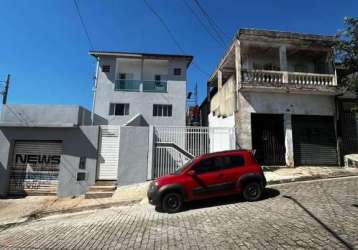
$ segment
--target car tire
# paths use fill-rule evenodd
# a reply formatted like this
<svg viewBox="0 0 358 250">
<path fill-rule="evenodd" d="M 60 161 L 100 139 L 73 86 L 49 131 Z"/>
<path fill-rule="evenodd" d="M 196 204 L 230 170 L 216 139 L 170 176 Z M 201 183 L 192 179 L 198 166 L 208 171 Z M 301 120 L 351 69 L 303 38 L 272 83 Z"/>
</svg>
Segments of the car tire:
<svg viewBox="0 0 358 250">
<path fill-rule="evenodd" d="M 253 181 L 255 182 L 250 182 L 247 184 L 245 186 L 243 190 L 243 195 L 244 199 L 250 202 L 252 201 L 256 201 L 260 199 L 262 194 L 263 189 L 261 184 L 258 182 L 257 182 Z"/>
<path fill-rule="evenodd" d="M 182 195 L 176 192 L 171 192 L 166 194 L 165 194 L 162 199 L 162 206 L 161 206 L 163 211 L 169 213 L 175 213 L 180 212 L 183 206 L 183 199 Z"/>
</svg>

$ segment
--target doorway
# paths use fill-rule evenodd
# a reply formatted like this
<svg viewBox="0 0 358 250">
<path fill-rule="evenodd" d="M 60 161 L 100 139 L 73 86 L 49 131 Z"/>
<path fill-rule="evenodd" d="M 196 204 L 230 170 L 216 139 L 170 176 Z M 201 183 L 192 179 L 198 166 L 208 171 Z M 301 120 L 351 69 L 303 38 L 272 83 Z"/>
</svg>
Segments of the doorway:
<svg viewBox="0 0 358 250">
<path fill-rule="evenodd" d="M 258 162 L 263 165 L 285 165 L 285 155 L 284 132 L 284 128 L 283 115 L 279 114 L 258 114 L 254 113 L 251 114 L 252 136 L 252 145 L 254 150 L 256 150 L 255 157 Z"/>
</svg>

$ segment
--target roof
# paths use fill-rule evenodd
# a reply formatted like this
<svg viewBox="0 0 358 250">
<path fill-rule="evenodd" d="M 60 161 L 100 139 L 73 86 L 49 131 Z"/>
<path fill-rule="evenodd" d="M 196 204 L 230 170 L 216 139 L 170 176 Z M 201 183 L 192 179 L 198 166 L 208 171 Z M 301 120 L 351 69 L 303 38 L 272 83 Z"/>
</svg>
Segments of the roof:
<svg viewBox="0 0 358 250">
<path fill-rule="evenodd" d="M 335 43 L 337 40 L 336 36 L 326 35 L 314 34 L 302 33 L 294 32 L 290 32 L 271 30 L 260 29 L 250 28 L 242 28 L 237 32 L 237 36 L 240 40 L 241 37 L 250 36 L 258 36 L 277 39 L 295 39 L 302 40 L 319 41 L 323 42 L 322 41 L 330 43 Z"/>
<path fill-rule="evenodd" d="M 89 55 L 91 55 L 95 57 L 104 56 L 112 56 L 130 58 L 137 58 L 158 59 L 180 59 L 189 61 L 190 64 L 193 59 L 193 56 L 189 55 L 175 54 L 169 54 L 149 53 L 133 52 L 113 51 L 89 51 Z"/>
<path fill-rule="evenodd" d="M 332 47 L 338 40 L 336 36 L 328 35 L 311 34 L 294 32 L 289 32 L 273 30 L 269 30 L 252 28 L 242 28 L 238 30 L 221 57 L 219 62 L 215 69 L 209 77 L 208 82 L 212 80 L 216 72 L 227 56 L 233 51 L 234 47 L 234 43 L 238 40 L 244 40 L 246 39 L 256 41 L 264 41 L 267 43 L 274 42 L 278 40 L 288 40 L 296 44 L 299 42 L 304 42 L 311 45 L 314 44 L 322 46 Z"/>
</svg>

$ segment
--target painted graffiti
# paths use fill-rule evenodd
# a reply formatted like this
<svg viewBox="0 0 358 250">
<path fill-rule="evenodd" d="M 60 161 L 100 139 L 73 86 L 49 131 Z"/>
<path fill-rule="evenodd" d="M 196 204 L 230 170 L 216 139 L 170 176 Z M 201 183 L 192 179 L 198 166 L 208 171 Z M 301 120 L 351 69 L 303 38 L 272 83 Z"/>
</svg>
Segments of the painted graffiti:
<svg viewBox="0 0 358 250">
<path fill-rule="evenodd" d="M 15 154 L 13 160 L 13 165 L 10 174 L 10 193 L 22 193 L 26 190 L 36 190 L 46 186 L 56 185 L 56 182 L 58 178 L 59 166 L 61 157 L 58 155 L 47 155 L 25 154 Z"/>
<path fill-rule="evenodd" d="M 16 154 L 15 158 L 15 162 L 17 163 L 28 164 L 26 163 L 33 164 L 45 164 L 43 163 L 50 164 L 59 164 L 60 162 L 60 156 L 58 155 L 43 155 L 25 154 Z"/>
</svg>

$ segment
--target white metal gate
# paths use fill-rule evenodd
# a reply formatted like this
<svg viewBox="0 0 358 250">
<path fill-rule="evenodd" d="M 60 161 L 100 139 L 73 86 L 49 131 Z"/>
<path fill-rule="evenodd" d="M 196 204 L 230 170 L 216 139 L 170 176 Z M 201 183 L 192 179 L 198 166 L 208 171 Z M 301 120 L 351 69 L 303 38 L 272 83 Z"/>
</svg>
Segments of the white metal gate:
<svg viewBox="0 0 358 250">
<path fill-rule="evenodd" d="M 211 152 L 235 149 L 235 137 L 234 128 L 220 128 L 198 127 L 154 127 L 153 132 L 153 138 L 154 144 L 152 178 L 155 178 L 175 171 L 179 167 L 189 160 L 188 155 L 197 156 Z M 184 150 L 187 154 L 183 153 Z"/>
<path fill-rule="evenodd" d="M 98 172 L 97 179 L 102 180 L 116 180 L 118 177 L 119 149 L 120 147 L 120 126 L 100 126 L 100 141 L 99 145 L 98 166 Z"/>
<path fill-rule="evenodd" d="M 16 141 L 15 143 L 10 170 L 9 193 L 14 194 L 22 193 L 26 190 L 38 190 L 44 188 L 51 188 L 56 189 L 60 163 L 63 150 L 62 142 L 58 141 Z"/>
</svg>

